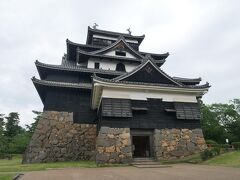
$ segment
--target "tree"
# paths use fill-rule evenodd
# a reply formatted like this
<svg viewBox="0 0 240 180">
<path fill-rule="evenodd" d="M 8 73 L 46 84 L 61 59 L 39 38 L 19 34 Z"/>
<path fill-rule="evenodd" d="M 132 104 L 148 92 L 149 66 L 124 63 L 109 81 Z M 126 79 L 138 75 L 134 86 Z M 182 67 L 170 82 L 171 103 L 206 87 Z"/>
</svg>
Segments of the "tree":
<svg viewBox="0 0 240 180">
<path fill-rule="evenodd" d="M 219 124 L 216 113 L 212 112 L 211 109 L 211 105 L 205 105 L 203 104 L 201 108 L 202 115 L 201 124 L 203 131 L 203 132 L 205 139 L 210 139 L 215 141 L 219 143 L 224 143 L 225 141 L 226 136 L 227 138 L 227 133 L 223 126 Z"/>
<path fill-rule="evenodd" d="M 5 126 L 4 119 L 4 114 L 0 114 L 0 139 L 3 135 L 4 131 L 4 124 Z"/>
<path fill-rule="evenodd" d="M 209 106 L 211 112 L 215 113 L 216 117 L 216 120 L 222 125 L 227 128 L 228 126 L 229 125 L 236 121 L 240 116 L 236 110 L 234 104 L 224 104 L 220 103 L 216 104 L 216 103 Z"/>
<path fill-rule="evenodd" d="M 220 103 L 216 103 L 209 105 L 202 105 L 202 127 L 205 138 L 206 139 L 211 139 L 216 141 L 220 143 L 225 143 L 226 138 L 230 140 L 230 142 L 236 141 L 240 141 L 240 99 L 235 99 L 228 102 L 230 103 L 224 104 Z"/>
<path fill-rule="evenodd" d="M 5 127 L 4 118 L 4 114 L 0 114 L 0 154 L 6 151 L 7 149 L 7 142 L 5 137 L 4 136 L 4 125 Z"/>
<path fill-rule="evenodd" d="M 12 138 L 18 134 L 24 131 L 24 129 L 20 126 L 19 125 L 19 114 L 16 112 L 12 112 L 6 117 L 4 118 L 6 119 L 5 130 L 4 135 L 9 138 Z"/>
<path fill-rule="evenodd" d="M 35 121 L 29 125 L 26 125 L 27 131 L 28 132 L 32 135 L 34 132 L 37 126 L 38 122 L 42 115 L 42 112 L 33 110 L 32 112 L 37 116 L 34 118 Z"/>
</svg>

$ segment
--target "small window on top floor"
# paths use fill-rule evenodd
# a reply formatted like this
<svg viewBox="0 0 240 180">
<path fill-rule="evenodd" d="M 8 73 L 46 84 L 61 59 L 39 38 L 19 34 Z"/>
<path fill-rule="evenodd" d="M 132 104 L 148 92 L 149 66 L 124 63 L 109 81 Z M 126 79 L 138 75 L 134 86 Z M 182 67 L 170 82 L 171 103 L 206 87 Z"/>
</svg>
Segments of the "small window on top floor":
<svg viewBox="0 0 240 180">
<path fill-rule="evenodd" d="M 100 63 L 96 62 L 95 61 L 94 67 L 95 69 L 99 69 L 100 65 Z"/>
<path fill-rule="evenodd" d="M 126 56 L 126 52 L 122 51 L 115 51 L 115 55 L 120 56 Z"/>
<path fill-rule="evenodd" d="M 116 66 L 116 71 L 121 71 L 126 72 L 125 65 L 122 63 L 118 63 Z"/>
</svg>

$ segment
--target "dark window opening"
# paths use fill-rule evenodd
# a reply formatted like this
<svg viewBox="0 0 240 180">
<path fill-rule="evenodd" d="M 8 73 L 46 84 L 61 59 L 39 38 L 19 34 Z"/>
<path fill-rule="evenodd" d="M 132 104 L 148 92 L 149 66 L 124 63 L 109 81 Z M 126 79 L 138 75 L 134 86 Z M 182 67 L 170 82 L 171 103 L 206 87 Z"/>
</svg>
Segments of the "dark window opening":
<svg viewBox="0 0 240 180">
<path fill-rule="evenodd" d="M 93 38 L 92 44 L 98 46 L 107 46 L 113 43 L 111 42 L 113 41 L 109 40 L 103 39 Z"/>
<path fill-rule="evenodd" d="M 115 51 L 115 55 L 120 56 L 126 56 L 126 52 L 122 51 Z"/>
<path fill-rule="evenodd" d="M 95 69 L 99 69 L 100 65 L 100 63 L 96 62 L 95 61 L 94 67 Z"/>
<path fill-rule="evenodd" d="M 132 136 L 133 150 L 133 157 L 137 158 L 142 157 L 150 157 L 150 137 L 148 136 Z"/>
<path fill-rule="evenodd" d="M 116 67 L 116 71 L 122 71 L 126 72 L 125 65 L 122 63 L 118 63 Z"/>
</svg>

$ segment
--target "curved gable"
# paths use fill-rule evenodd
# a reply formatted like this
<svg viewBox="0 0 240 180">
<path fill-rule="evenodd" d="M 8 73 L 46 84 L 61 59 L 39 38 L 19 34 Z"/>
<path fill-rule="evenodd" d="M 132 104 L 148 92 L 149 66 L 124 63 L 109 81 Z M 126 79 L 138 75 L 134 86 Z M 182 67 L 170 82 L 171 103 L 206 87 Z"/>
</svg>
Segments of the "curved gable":
<svg viewBox="0 0 240 180">
<path fill-rule="evenodd" d="M 158 67 L 150 60 L 147 61 L 131 72 L 118 77 L 113 80 L 120 81 L 141 82 L 148 83 L 153 83 L 166 84 L 182 86 L 182 84 L 181 83 L 176 81 L 164 72 Z"/>
</svg>

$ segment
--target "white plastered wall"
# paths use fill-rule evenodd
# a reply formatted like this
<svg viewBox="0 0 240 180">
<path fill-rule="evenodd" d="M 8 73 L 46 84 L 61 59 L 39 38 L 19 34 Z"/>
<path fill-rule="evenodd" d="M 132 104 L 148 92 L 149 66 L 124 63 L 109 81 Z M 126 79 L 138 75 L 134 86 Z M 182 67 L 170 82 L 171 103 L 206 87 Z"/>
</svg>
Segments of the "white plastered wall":
<svg viewBox="0 0 240 180">
<path fill-rule="evenodd" d="M 143 100 L 147 100 L 147 98 L 151 98 L 162 99 L 163 101 L 172 102 L 192 102 L 196 103 L 197 102 L 196 95 L 191 93 L 170 92 L 164 91 L 151 90 L 147 90 L 139 89 L 140 90 L 134 89 L 126 89 L 122 88 L 120 89 L 108 87 L 104 87 L 102 91 L 102 98 L 121 98 L 126 99 Z"/>
<path fill-rule="evenodd" d="M 115 50 L 111 51 L 110 51 L 104 54 L 104 55 L 111 56 L 122 57 L 124 56 L 119 56 L 115 54 Z M 126 56 L 123 57 L 129 58 L 136 59 L 136 57 L 130 53 L 126 51 L 124 52 L 126 52 Z"/>
<path fill-rule="evenodd" d="M 118 62 L 119 64 L 120 60 L 119 62 L 114 61 L 100 60 L 92 58 L 88 60 L 88 63 L 87 68 L 94 68 L 95 62 L 98 62 L 99 64 L 99 68 L 105 70 L 116 70 L 116 66 Z M 129 72 L 136 68 L 139 65 L 136 63 L 131 63 L 131 64 L 126 62 L 122 63 L 125 64 L 126 72 Z"/>
</svg>

